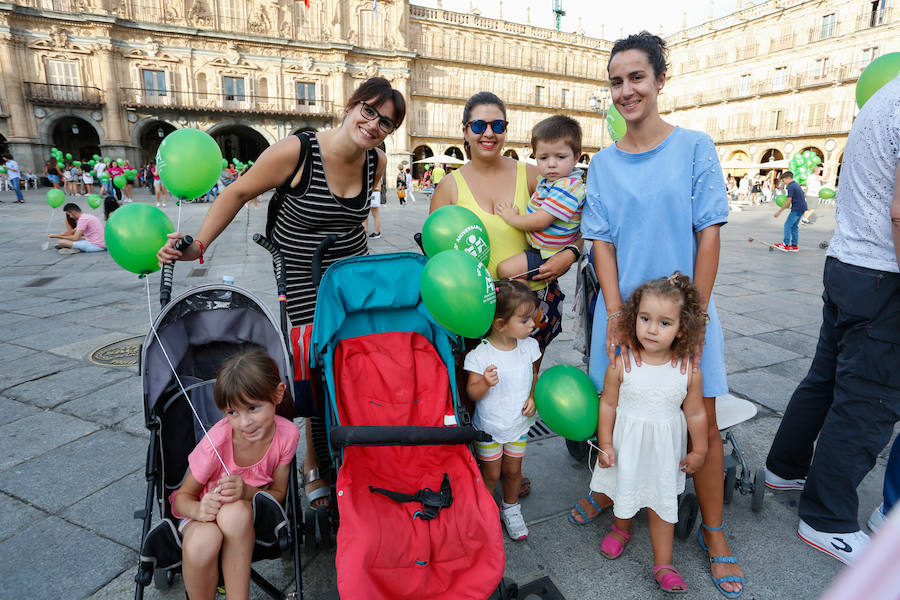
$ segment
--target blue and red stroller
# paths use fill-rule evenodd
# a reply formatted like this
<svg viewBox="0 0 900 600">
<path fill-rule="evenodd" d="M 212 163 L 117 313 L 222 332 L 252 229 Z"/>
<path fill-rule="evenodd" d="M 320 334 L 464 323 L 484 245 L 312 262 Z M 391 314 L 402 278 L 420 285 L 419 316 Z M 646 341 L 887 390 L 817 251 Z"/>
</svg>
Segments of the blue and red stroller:
<svg viewBox="0 0 900 600">
<path fill-rule="evenodd" d="M 436 323 L 422 304 L 418 281 L 427 258 L 418 254 L 402 253 L 343 259 L 330 267 L 320 282 L 310 348 L 311 367 L 319 373 L 333 462 L 338 467 L 336 494 L 339 518 L 336 561 L 338 590 L 341 598 L 483 600 L 498 588 L 505 568 L 504 547 L 497 506 L 484 486 L 475 459 L 466 444 L 483 435 L 461 420 L 454 377 L 454 351 L 461 341 Z"/>
</svg>

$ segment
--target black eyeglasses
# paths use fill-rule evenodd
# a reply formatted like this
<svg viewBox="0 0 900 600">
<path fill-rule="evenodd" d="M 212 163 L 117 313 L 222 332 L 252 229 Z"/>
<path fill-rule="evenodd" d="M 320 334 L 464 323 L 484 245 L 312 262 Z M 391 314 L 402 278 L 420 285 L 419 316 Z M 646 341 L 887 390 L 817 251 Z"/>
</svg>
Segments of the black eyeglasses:
<svg viewBox="0 0 900 600">
<path fill-rule="evenodd" d="M 495 134 L 501 134 L 505 132 L 508 125 L 508 121 L 499 119 L 489 122 L 479 119 L 477 120 L 473 120 L 466 123 L 466 127 L 470 128 L 472 132 L 478 135 L 484 133 L 489 125 Z"/>
<path fill-rule="evenodd" d="M 360 101 L 361 107 L 360 112 L 364 118 L 370 121 L 378 119 L 378 126 L 380 130 L 386 134 L 392 133 L 396 128 L 395 123 L 389 118 L 382 115 L 373 107 L 364 101 Z"/>
</svg>

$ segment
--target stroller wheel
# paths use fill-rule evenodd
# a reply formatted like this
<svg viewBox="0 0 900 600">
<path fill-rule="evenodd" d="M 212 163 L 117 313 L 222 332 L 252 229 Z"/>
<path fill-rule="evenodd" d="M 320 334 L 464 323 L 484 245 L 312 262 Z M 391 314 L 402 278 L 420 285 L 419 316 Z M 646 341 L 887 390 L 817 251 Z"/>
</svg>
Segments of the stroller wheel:
<svg viewBox="0 0 900 600">
<path fill-rule="evenodd" d="M 723 498 L 724 504 L 730 504 L 732 500 L 736 485 L 736 474 L 737 468 L 733 466 L 727 469 L 725 474 L 724 489 L 724 496 Z"/>
<path fill-rule="evenodd" d="M 316 511 L 312 508 L 307 508 L 304 512 L 303 535 L 303 543 L 306 555 L 311 557 L 315 554 L 317 547 L 316 529 L 317 525 Z"/>
<path fill-rule="evenodd" d="M 678 520 L 675 526 L 675 535 L 682 540 L 687 539 L 690 535 L 693 529 L 698 515 L 699 505 L 696 495 L 693 493 L 685 493 L 682 497 L 679 503 L 678 510 Z"/>
<path fill-rule="evenodd" d="M 752 489 L 751 509 L 755 512 L 760 512 L 763 507 L 765 488 L 765 468 L 761 467 L 757 471 L 754 478 Z"/>
<path fill-rule="evenodd" d="M 154 587 L 159 590 L 164 591 L 168 590 L 172 587 L 174 580 L 174 574 L 172 570 L 164 569 L 154 569 L 153 579 Z"/>
<path fill-rule="evenodd" d="M 333 542 L 333 538 L 331 528 L 331 521 L 329 507 L 322 507 L 315 510 L 317 523 L 318 523 L 319 540 L 321 548 L 328 550 L 332 548 Z"/>
<path fill-rule="evenodd" d="M 570 455 L 576 460 L 580 462 L 586 458 L 588 453 L 589 447 L 587 443 L 583 441 L 578 441 L 565 439 L 565 444 Z"/>
</svg>

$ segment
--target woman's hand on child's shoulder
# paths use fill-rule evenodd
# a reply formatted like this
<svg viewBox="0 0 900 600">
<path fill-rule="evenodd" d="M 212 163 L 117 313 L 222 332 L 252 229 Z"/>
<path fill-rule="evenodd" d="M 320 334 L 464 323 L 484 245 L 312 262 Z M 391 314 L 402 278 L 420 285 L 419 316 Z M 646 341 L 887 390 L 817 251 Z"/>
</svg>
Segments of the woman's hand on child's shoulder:
<svg viewBox="0 0 900 600">
<path fill-rule="evenodd" d="M 685 458 L 681 461 L 680 466 L 682 471 L 687 474 L 691 474 L 696 472 L 701 469 L 705 461 L 706 456 L 707 455 L 692 451 L 687 454 Z"/>
<path fill-rule="evenodd" d="M 499 376 L 497 372 L 497 368 L 495 365 L 491 365 L 484 371 L 483 376 L 488 386 L 493 387 L 499 383 Z"/>
</svg>

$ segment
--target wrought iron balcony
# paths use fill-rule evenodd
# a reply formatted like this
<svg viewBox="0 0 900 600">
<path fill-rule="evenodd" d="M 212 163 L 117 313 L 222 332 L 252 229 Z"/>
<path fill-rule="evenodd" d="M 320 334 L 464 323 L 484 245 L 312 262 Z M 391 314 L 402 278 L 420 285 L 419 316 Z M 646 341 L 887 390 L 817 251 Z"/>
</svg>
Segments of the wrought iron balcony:
<svg viewBox="0 0 900 600">
<path fill-rule="evenodd" d="M 866 11 L 860 14 L 856 18 L 856 31 L 872 28 L 891 23 L 892 21 L 892 9 L 889 7 Z"/>
<path fill-rule="evenodd" d="M 25 99 L 35 104 L 54 105 L 66 105 L 92 107 L 99 107 L 103 105 L 102 91 L 97 87 L 30 82 L 24 82 L 24 93 Z"/>
<path fill-rule="evenodd" d="M 234 93 L 205 93 L 194 91 L 157 90 L 138 88 L 122 88 L 122 104 L 134 108 L 169 108 L 184 111 L 263 114 L 284 116 L 301 114 L 311 116 L 330 117 L 333 113 L 333 102 L 328 101 Z"/>
</svg>

